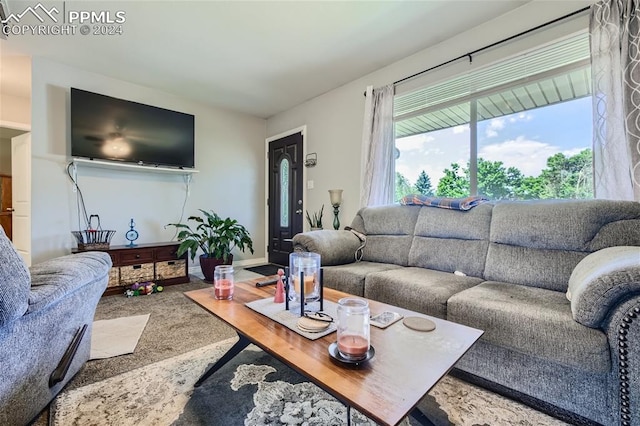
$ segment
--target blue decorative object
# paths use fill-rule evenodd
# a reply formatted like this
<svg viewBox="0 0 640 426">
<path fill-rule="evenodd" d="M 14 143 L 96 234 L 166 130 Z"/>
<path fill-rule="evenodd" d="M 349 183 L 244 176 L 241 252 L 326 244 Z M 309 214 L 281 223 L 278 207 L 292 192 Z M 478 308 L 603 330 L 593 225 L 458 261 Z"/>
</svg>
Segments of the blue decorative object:
<svg viewBox="0 0 640 426">
<path fill-rule="evenodd" d="M 138 231 L 134 229 L 135 225 L 133 218 L 132 218 L 130 222 L 130 230 L 126 232 L 125 236 L 127 240 L 129 240 L 130 241 L 128 245 L 130 247 L 135 247 L 134 241 L 138 239 L 139 235 Z"/>
</svg>

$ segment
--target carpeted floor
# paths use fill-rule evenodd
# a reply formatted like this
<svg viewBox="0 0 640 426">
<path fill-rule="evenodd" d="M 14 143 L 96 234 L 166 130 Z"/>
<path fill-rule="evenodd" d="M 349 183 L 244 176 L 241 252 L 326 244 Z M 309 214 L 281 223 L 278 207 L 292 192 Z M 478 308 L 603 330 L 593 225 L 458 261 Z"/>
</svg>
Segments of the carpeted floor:
<svg viewBox="0 0 640 426">
<path fill-rule="evenodd" d="M 184 357 L 190 362 L 199 362 L 202 370 L 210 360 L 203 356 L 201 361 L 194 360 L 193 351 L 202 351 L 204 347 L 236 336 L 234 331 L 185 297 L 182 292 L 212 286 L 193 276 L 192 283 L 167 287 L 163 293 L 129 298 L 122 296 L 110 296 L 102 298 L 96 311 L 96 319 L 108 319 L 150 313 L 150 319 L 134 353 L 107 359 L 89 361 L 64 389 L 63 394 L 94 383 L 99 388 L 109 382 L 132 372 L 151 365 L 163 365 L 174 362 L 172 357 Z M 474 407 L 478 422 L 468 423 L 459 421 L 452 415 L 451 423 L 445 422 L 439 424 L 500 424 L 490 421 L 494 413 L 490 403 L 483 408 L 473 405 L 478 403 L 466 400 L 472 392 L 467 391 L 468 387 L 454 386 L 449 389 L 449 403 L 468 405 Z M 235 280 L 241 280 L 260 277 L 254 273 L 238 269 Z M 49 412 L 47 408 L 34 423 L 35 426 L 44 426 L 49 424 Z M 509 424 L 532 425 L 527 414 L 508 421 Z M 194 406 L 189 395 L 178 397 L 176 401 L 183 401 L 185 405 Z M 176 386 L 185 386 L 184 380 L 168 380 Z M 202 373 L 197 368 L 189 373 L 196 379 Z M 145 397 L 144 392 L 137 401 L 144 405 Z M 563 423 L 550 419 L 548 423 L 556 425 Z M 168 423 L 161 421 L 147 424 L 163 425 Z M 212 352 L 204 350 L 210 356 L 220 356 Z M 192 387 L 186 385 L 187 392 L 191 392 Z M 97 421 L 90 424 L 105 424 Z M 202 407 L 193 409 L 202 411 Z M 186 421 L 178 424 L 190 424 Z M 523 407 L 518 404 L 512 407 Z"/>
<path fill-rule="evenodd" d="M 262 265 L 253 267 L 245 268 L 245 270 L 265 276 L 276 275 L 279 268 L 284 269 L 284 266 L 279 265 L 275 264 L 268 264 L 266 265 Z"/>
<path fill-rule="evenodd" d="M 116 375 L 217 342 L 237 336 L 232 329 L 208 313 L 184 296 L 183 292 L 212 286 L 193 274 L 190 283 L 168 286 L 160 293 L 129 298 L 117 295 L 103 297 L 99 302 L 96 311 L 95 320 L 109 319 L 150 313 L 150 318 L 133 354 L 124 355 L 112 358 L 89 361 L 66 386 L 65 391 L 103 380 Z M 242 270 L 236 270 L 236 281 L 259 278 L 260 275 Z M 33 426 L 44 426 L 48 424 L 48 410 L 46 410 L 34 421 Z"/>
<path fill-rule="evenodd" d="M 254 346 L 249 346 L 196 389 L 192 386 L 210 364 L 219 359 L 236 339 L 229 339 L 80 388 L 63 392 L 52 405 L 52 426 L 92 425 L 111 426 L 170 425 L 175 426 L 210 425 L 277 425 L 340 426 L 346 424 L 347 411 L 344 405 L 294 371 Z M 447 376 L 419 403 L 419 409 L 437 426 L 464 425 L 518 425 L 557 426 L 563 423 L 496 395 Z M 355 410 L 351 410 L 352 425 L 375 426 L 373 422 Z M 401 421 L 400 426 L 418 426 L 418 420 L 411 418 Z"/>
</svg>

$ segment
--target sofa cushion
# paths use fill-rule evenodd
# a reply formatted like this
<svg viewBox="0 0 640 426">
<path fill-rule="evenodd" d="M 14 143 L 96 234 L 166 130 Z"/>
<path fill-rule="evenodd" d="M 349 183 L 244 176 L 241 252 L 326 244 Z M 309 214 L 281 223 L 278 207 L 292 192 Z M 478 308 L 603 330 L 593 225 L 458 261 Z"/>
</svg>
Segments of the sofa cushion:
<svg viewBox="0 0 640 426">
<path fill-rule="evenodd" d="M 515 283 L 565 292 L 570 275 L 577 264 L 588 254 L 608 244 L 618 245 L 617 241 L 625 241 L 627 245 L 640 245 L 640 203 L 619 201 L 599 200 L 535 200 L 537 201 L 503 202 L 496 203 L 493 209 L 490 236 L 490 241 L 484 275 L 487 280 Z M 623 234 L 632 229 L 635 222 L 636 228 L 631 239 Z"/>
<path fill-rule="evenodd" d="M 13 246 L 11 242 L 6 235 L 2 227 L 0 227 L 0 325 L 6 324 L 20 317 L 27 311 L 28 305 L 28 296 L 30 288 L 30 276 L 29 271 L 23 259 Z"/>
<path fill-rule="evenodd" d="M 448 272 L 460 271 L 470 276 L 482 277 L 487 254 L 492 208 L 492 204 L 484 204 L 467 211 L 450 210 L 432 207 L 422 207 L 416 224 L 415 237 L 409 255 L 409 266 L 414 266 Z"/>
<path fill-rule="evenodd" d="M 416 222 L 421 206 L 384 205 L 386 206 L 367 207 L 360 210 L 352 222 L 352 227 L 367 235 L 366 244 L 363 251 L 363 260 L 372 262 L 389 263 L 404 266 L 408 265 L 409 252 L 413 239 Z"/>
<path fill-rule="evenodd" d="M 401 268 L 400 266 L 391 264 L 362 261 L 360 262 L 334 266 L 323 267 L 323 282 L 325 286 L 358 296 L 364 296 L 365 277 L 371 273 Z"/>
<path fill-rule="evenodd" d="M 447 300 L 454 294 L 474 286 L 483 281 L 479 278 L 460 276 L 449 273 L 414 267 L 407 267 L 388 271 L 368 274 L 365 280 L 364 296 L 368 298 L 433 316 L 445 319 L 447 310 Z"/>
<path fill-rule="evenodd" d="M 602 331 L 586 327 L 573 320 L 569 302 L 564 293 L 550 290 L 499 282 L 485 282 L 454 295 L 448 300 L 447 315 L 448 320 L 484 330 L 483 340 L 489 343 L 515 350 L 521 353 L 535 357 L 548 359 L 561 364 L 574 367 L 581 370 L 601 373 L 609 371 L 611 366 L 607 337 Z"/>
<path fill-rule="evenodd" d="M 588 253 L 570 251 L 537 249 L 517 246 L 490 243 L 487 255 L 487 263 L 484 275 L 487 280 L 505 282 L 536 287 L 563 292 L 567 291 L 568 280 L 575 267 Z"/>
</svg>

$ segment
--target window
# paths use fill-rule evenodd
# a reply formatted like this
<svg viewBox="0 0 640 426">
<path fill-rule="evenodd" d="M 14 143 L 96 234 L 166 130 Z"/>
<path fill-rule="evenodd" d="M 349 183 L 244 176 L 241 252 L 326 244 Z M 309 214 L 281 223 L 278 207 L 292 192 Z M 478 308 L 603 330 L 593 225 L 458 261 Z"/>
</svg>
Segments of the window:
<svg viewBox="0 0 640 426">
<path fill-rule="evenodd" d="M 394 113 L 396 140 L 396 199 L 411 193 L 449 197 L 460 197 L 479 194 L 493 199 L 592 198 L 592 115 L 588 36 L 585 32 L 527 53 L 411 93 L 395 96 Z"/>
<path fill-rule="evenodd" d="M 280 162 L 279 168 L 280 176 L 280 227 L 289 227 L 289 212 L 290 208 L 289 187 L 289 178 L 290 172 L 289 161 L 287 158 L 283 158 Z"/>
</svg>

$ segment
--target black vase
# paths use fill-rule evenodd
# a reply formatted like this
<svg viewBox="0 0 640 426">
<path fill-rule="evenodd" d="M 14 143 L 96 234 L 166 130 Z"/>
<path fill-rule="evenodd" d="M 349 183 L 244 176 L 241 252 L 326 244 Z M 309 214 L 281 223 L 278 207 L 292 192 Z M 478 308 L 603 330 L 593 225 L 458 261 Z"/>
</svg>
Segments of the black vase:
<svg viewBox="0 0 640 426">
<path fill-rule="evenodd" d="M 231 265 L 233 260 L 233 255 L 229 255 L 226 262 L 222 259 L 207 256 L 203 254 L 199 257 L 201 270 L 204 276 L 204 281 L 206 282 L 213 283 L 214 279 L 214 271 L 216 266 L 221 265 Z"/>
</svg>

